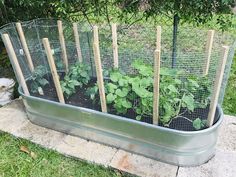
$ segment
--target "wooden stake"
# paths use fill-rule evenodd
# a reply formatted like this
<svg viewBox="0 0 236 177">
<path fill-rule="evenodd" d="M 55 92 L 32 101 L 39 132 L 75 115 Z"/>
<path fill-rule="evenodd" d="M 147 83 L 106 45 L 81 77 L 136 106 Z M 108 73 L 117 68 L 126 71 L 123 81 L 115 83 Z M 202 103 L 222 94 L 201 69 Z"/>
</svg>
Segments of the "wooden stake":
<svg viewBox="0 0 236 177">
<path fill-rule="evenodd" d="M 53 57 L 49 42 L 48 38 L 43 38 L 42 40 L 46 53 L 48 61 L 52 75 L 53 79 L 56 89 L 56 90 L 59 100 L 60 103 L 65 103 L 63 93 L 60 85 L 59 76 L 58 76 L 56 67 Z"/>
<path fill-rule="evenodd" d="M 83 58 L 82 60 L 82 56 L 80 44 L 79 35 L 77 25 L 77 23 L 73 23 L 73 28 L 75 40 L 77 52 L 78 58 L 80 63 L 81 61 L 82 63 Z"/>
<path fill-rule="evenodd" d="M 160 50 L 155 50 L 154 55 L 154 75 L 153 92 L 153 124 L 158 125 L 159 111 L 159 92 L 160 76 Z"/>
<path fill-rule="evenodd" d="M 117 37 L 117 28 L 116 24 L 112 24 L 112 39 L 113 43 L 112 41 L 113 49 L 113 54 L 114 64 L 114 68 L 118 68 L 118 63 L 119 65 L 118 60 L 118 52 Z"/>
<path fill-rule="evenodd" d="M 11 42 L 8 34 L 2 34 L 2 39 L 4 43 L 9 57 L 14 68 L 16 72 L 17 77 L 19 82 L 22 87 L 24 94 L 28 96 L 30 95 L 28 88 L 25 81 L 24 76 L 21 69 L 15 53 L 14 50 L 14 49 Z"/>
<path fill-rule="evenodd" d="M 57 21 L 59 35 L 59 39 L 62 50 L 62 56 L 65 67 L 66 74 L 68 71 L 68 62 L 66 48 L 64 37 L 62 23 L 62 21 L 60 20 Z"/>
<path fill-rule="evenodd" d="M 101 60 L 100 55 L 99 44 L 98 31 L 98 27 L 96 26 L 93 27 L 94 31 L 94 41 L 93 43 L 94 57 L 95 64 L 97 77 L 97 81 L 99 89 L 100 100 L 101 104 L 102 112 L 107 112 L 107 108 L 106 101 L 104 85 L 102 70 Z"/>
<path fill-rule="evenodd" d="M 214 84 L 214 89 L 211 98 L 210 107 L 208 116 L 207 123 L 208 126 L 212 126 L 214 121 L 215 114 L 216 108 L 218 101 L 218 99 L 220 91 L 223 78 L 225 67 L 228 55 L 229 50 L 229 46 L 223 46 L 222 49 L 222 56 L 221 60 L 219 64 L 219 67 L 217 71 Z"/>
<path fill-rule="evenodd" d="M 22 28 L 21 23 L 17 22 L 19 23 L 16 23 L 16 27 L 20 38 L 21 44 L 22 42 L 23 49 L 25 53 L 28 65 L 31 72 L 35 71 L 34 70 L 34 67 L 30 53 L 27 45 L 24 33 Z"/>
<path fill-rule="evenodd" d="M 160 51 L 161 51 L 161 26 L 157 26 L 156 33 L 156 49 Z"/>
<path fill-rule="evenodd" d="M 205 65 L 203 69 L 203 75 L 205 75 L 203 76 L 208 75 L 209 68 L 211 55 L 213 43 L 214 35 L 215 31 L 213 30 L 209 30 L 208 33 L 206 48 L 206 60 Z"/>
</svg>

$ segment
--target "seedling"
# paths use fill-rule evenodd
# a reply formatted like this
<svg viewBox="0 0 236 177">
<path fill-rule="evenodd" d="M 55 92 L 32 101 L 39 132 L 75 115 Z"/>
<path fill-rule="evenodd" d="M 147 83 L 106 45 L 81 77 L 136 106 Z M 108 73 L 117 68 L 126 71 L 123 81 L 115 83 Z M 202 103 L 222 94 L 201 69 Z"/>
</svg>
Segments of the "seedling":
<svg viewBox="0 0 236 177">
<path fill-rule="evenodd" d="M 67 73 L 62 81 L 61 80 L 61 85 L 63 93 L 65 93 L 66 97 L 69 98 L 72 94 L 76 92 L 76 88 L 77 86 L 82 87 L 88 83 L 90 79 L 89 73 L 90 69 L 90 67 L 85 64 L 81 63 L 76 63 L 75 65 L 71 67 L 68 73 L 68 75 Z"/>
<path fill-rule="evenodd" d="M 36 67 L 33 73 L 32 74 L 32 81 L 33 81 L 30 88 L 32 93 L 38 93 L 42 95 L 44 94 L 42 89 L 45 85 L 49 84 L 48 80 L 43 77 L 47 74 L 47 68 L 45 66 L 39 65 L 41 66 Z"/>
</svg>

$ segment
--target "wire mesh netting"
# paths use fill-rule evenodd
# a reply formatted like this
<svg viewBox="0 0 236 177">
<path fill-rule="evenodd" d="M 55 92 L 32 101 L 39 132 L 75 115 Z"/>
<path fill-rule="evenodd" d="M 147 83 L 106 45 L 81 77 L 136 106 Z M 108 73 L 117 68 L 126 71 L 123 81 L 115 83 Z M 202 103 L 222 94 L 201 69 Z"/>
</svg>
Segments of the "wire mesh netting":
<svg viewBox="0 0 236 177">
<path fill-rule="evenodd" d="M 208 30 L 193 28 L 184 26 L 180 26 L 177 33 L 176 50 L 173 56 L 173 34 L 171 26 L 162 26 L 161 43 L 161 61 L 159 97 L 159 125 L 175 129 L 190 131 L 206 128 L 206 120 L 208 116 L 211 97 L 215 86 L 215 81 L 222 56 L 222 45 L 228 45 L 230 48 L 224 73 L 219 96 L 218 103 L 222 103 L 225 89 L 236 44 L 234 40 L 231 36 L 216 32 L 214 36 L 209 66 L 208 75 L 203 75 L 207 62 L 206 50 Z M 82 63 L 79 62 L 80 57 L 76 46 L 73 28 L 71 23 L 63 21 L 63 32 L 65 41 L 67 58 L 69 65 L 69 72 L 66 73 L 63 57 L 62 47 L 60 43 L 57 21 L 56 19 L 37 19 L 32 21 L 22 22 L 21 24 L 35 70 L 32 73 L 28 65 L 24 49 L 15 24 L 13 23 L 3 26 L 0 30 L 1 34 L 8 33 L 12 43 L 19 63 L 31 95 L 59 102 L 58 98 L 42 40 L 44 38 L 48 38 L 55 63 L 60 80 L 61 87 L 65 98 L 66 104 L 70 104 L 93 109 L 101 111 L 100 99 L 98 89 L 93 46 L 93 26 L 85 22 L 77 22 L 82 60 Z M 148 123 L 153 123 L 153 70 L 154 52 L 156 48 L 156 26 L 149 25 L 145 26 L 139 25 L 125 25 L 121 24 L 117 25 L 117 36 L 119 69 L 114 69 L 112 37 L 111 26 L 108 24 L 102 24 L 98 26 L 99 32 L 99 47 L 101 56 L 108 113 L 119 115 L 123 117 L 134 119 Z M 176 61 L 173 67 L 173 60 Z M 214 122 L 218 119 L 216 116 Z"/>
</svg>

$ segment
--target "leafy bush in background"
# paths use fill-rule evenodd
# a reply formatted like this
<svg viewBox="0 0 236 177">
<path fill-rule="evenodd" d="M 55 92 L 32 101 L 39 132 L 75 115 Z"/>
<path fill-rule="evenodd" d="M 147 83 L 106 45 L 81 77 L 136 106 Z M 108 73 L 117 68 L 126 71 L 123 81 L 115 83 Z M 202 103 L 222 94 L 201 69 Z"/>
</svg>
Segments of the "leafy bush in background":
<svg viewBox="0 0 236 177">
<path fill-rule="evenodd" d="M 135 23 L 141 20 L 146 20 L 150 18 L 154 21 L 156 17 L 161 15 L 169 18 L 173 20 L 175 15 L 176 16 L 183 21 L 191 22 L 202 24 L 212 19 L 217 14 L 221 15 L 218 19 L 217 23 L 222 24 L 224 28 L 231 22 L 228 20 L 224 20 L 224 14 L 229 14 L 231 11 L 230 7 L 232 7 L 236 4 L 234 0 L 219 0 L 211 1 L 197 0 L 192 1 L 186 0 L 179 1 L 175 0 L 166 1 L 158 0 L 150 0 L 146 1 L 142 0 L 92 0 L 68 0 L 64 1 L 60 0 L 0 0 L 0 25 L 13 21 L 26 20 L 44 17 L 57 17 L 72 21 L 75 21 L 83 18 L 90 22 L 119 21 L 127 23 Z"/>
</svg>

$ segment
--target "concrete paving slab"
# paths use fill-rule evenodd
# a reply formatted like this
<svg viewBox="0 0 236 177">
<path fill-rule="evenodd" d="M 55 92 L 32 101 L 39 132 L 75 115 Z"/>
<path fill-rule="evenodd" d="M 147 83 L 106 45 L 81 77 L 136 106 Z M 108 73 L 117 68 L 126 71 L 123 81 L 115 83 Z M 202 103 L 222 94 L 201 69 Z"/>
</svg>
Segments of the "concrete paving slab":
<svg viewBox="0 0 236 177">
<path fill-rule="evenodd" d="M 139 176 L 152 177 L 175 177 L 177 172 L 178 167 L 164 163 L 148 158 L 135 154 L 130 153 L 122 150 L 119 150 L 115 155 L 112 161 L 111 162 L 110 166 L 117 169 L 128 172 L 128 173 L 135 174 Z"/>
<path fill-rule="evenodd" d="M 213 158 L 207 163 L 197 167 L 183 168 L 181 167 L 179 168 L 177 177 L 235 177 L 236 175 L 236 153 L 234 152 L 228 152 L 219 150 L 218 149 L 214 158 Z"/>
<path fill-rule="evenodd" d="M 221 125 L 218 138 L 217 147 L 219 149 L 229 151 L 236 151 L 236 117 L 227 115 L 225 115 L 223 121 L 222 125 Z M 236 177 L 236 174 L 235 175 Z"/>
<path fill-rule="evenodd" d="M 56 150 L 61 153 L 71 156 L 75 157 L 88 161 L 104 165 L 104 166 L 108 166 L 113 157 L 117 151 L 117 149 L 97 143 L 89 141 L 86 140 L 81 138 L 68 135 L 62 141 L 62 143 L 61 143 L 56 146 Z"/>
<path fill-rule="evenodd" d="M 21 100 L 16 100 L 11 103 L 5 106 L 0 109 L 0 131 L 8 132 L 9 133 L 13 134 L 16 132 L 26 124 L 29 122 L 27 118 L 26 119 L 26 114 L 24 110 L 24 107 Z"/>
<path fill-rule="evenodd" d="M 30 122 L 24 125 L 24 126 L 13 133 L 15 136 L 30 140 L 31 141 L 35 143 L 51 149 L 54 149 L 58 143 L 60 143 L 65 135 L 66 134 L 49 129 L 33 124 Z"/>
</svg>

